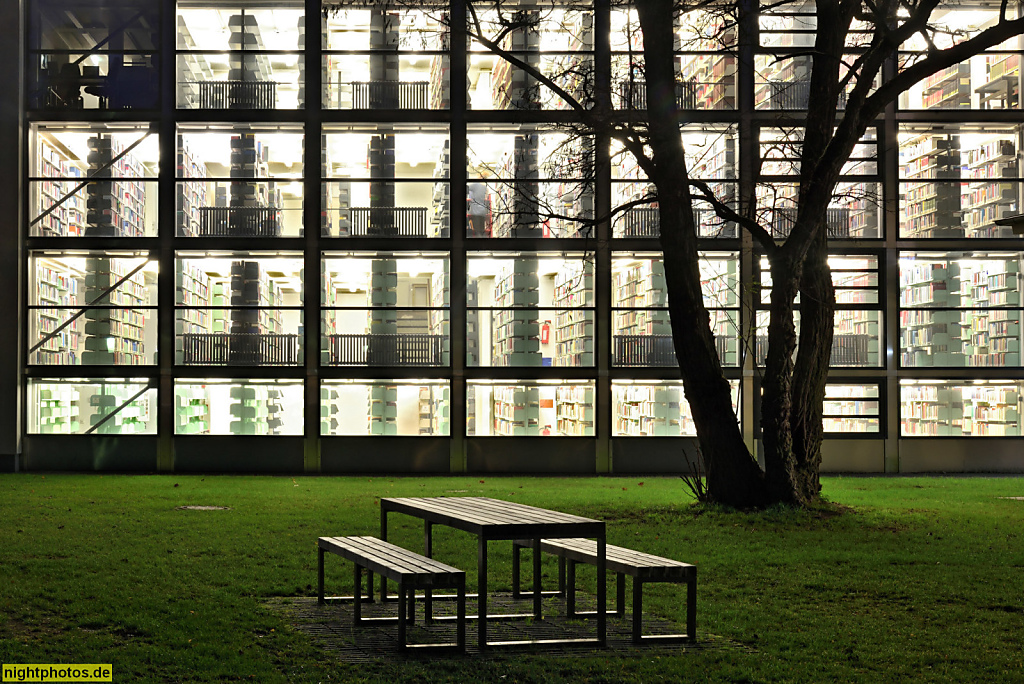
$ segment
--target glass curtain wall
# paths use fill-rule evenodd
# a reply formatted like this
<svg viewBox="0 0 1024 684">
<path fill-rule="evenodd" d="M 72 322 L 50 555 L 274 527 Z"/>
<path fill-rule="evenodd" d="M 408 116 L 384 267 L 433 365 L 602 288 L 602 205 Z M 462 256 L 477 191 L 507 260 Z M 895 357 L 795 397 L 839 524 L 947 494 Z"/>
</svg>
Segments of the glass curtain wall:
<svg viewBox="0 0 1024 684">
<path fill-rule="evenodd" d="M 625 149 L 573 127 L 573 107 L 534 77 L 542 73 L 585 108 L 595 105 L 595 76 L 609 78 L 613 108 L 624 114 L 646 110 L 641 33 L 633 10 L 569 1 L 475 3 L 477 24 L 466 25 L 447 3 L 353 3 L 325 14 L 319 0 L 248 3 L 231 0 L 29 0 L 26 51 L 26 430 L 29 435 L 154 435 L 173 443 L 227 435 L 294 438 L 302 467 L 315 472 L 346 439 L 376 438 L 386 451 L 403 438 L 434 440 L 451 456 L 442 469 L 478 468 L 472 454 L 500 447 L 503 437 L 572 437 L 595 455 L 596 471 L 614 469 L 599 457 L 613 441 L 642 439 L 673 459 L 681 439 L 695 435 L 671 337 L 657 207 L 648 178 Z M 838 307 L 823 425 L 829 438 L 1020 435 L 1022 254 L 1013 231 L 995 221 L 1021 212 L 1023 125 L 1005 114 L 1021 108 L 1019 38 L 915 85 L 865 135 L 851 157 L 827 216 Z M 753 193 L 764 225 L 783 240 L 795 220 L 800 122 L 806 114 L 814 18 L 812 2 L 766 5 L 752 43 L 726 18 L 693 11 L 677 18 L 677 104 L 694 115 L 680 129 L 690 170 L 730 206 Z M 698 201 L 702 281 L 717 346 L 744 431 L 756 433 L 756 414 L 739 415 L 759 391 L 771 282 L 763 257 L 747 258 L 741 231 Z M 997 19 L 999 3 L 969 2 L 936 13 L 954 41 Z M 914 63 L 929 47 L 913 39 L 892 54 L 893 70 Z M 743 178 L 744 154 L 761 158 L 759 176 Z M 475 33 L 500 34 L 504 59 Z M 754 46 L 751 62 L 738 59 L 739 44 Z M 865 37 L 855 31 L 848 49 L 855 56 Z M 506 27 L 510 6 L 521 21 Z M 245 470 L 242 459 L 220 465 Z"/>
</svg>

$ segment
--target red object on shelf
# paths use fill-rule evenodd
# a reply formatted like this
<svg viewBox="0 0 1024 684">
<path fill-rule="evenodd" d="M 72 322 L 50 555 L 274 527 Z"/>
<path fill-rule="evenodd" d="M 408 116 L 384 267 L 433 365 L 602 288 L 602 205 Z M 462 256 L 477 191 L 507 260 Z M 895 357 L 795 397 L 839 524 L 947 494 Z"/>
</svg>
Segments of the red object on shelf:
<svg viewBox="0 0 1024 684">
<path fill-rule="evenodd" d="M 549 321 L 544 321 L 541 326 L 540 331 L 540 340 L 541 344 L 545 344 L 549 343 L 551 326 Z"/>
</svg>

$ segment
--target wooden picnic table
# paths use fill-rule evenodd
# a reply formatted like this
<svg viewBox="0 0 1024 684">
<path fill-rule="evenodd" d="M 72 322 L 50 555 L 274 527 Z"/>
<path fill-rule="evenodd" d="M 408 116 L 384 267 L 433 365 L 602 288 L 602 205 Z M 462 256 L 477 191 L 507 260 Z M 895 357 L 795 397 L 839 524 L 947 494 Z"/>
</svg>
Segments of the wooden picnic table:
<svg viewBox="0 0 1024 684">
<path fill-rule="evenodd" d="M 424 519 L 424 554 L 432 558 L 432 525 L 444 525 L 476 535 L 478 539 L 478 616 L 466 616 L 478 622 L 478 649 L 483 650 L 490 646 L 518 643 L 594 643 L 595 639 L 549 640 L 542 642 L 487 642 L 487 620 L 492 619 L 524 616 L 487 615 L 487 542 L 495 540 L 531 540 L 534 551 L 533 567 L 534 585 L 532 618 L 541 619 L 540 562 L 540 544 L 542 539 L 565 538 L 591 538 L 597 541 L 597 644 L 606 645 L 606 537 L 604 521 L 496 499 L 476 497 L 432 497 L 428 498 L 381 498 L 381 539 L 387 540 L 387 517 L 392 511 Z M 386 599 L 386 583 L 382 582 L 381 598 Z M 426 601 L 430 602 L 430 592 L 426 593 Z"/>
</svg>

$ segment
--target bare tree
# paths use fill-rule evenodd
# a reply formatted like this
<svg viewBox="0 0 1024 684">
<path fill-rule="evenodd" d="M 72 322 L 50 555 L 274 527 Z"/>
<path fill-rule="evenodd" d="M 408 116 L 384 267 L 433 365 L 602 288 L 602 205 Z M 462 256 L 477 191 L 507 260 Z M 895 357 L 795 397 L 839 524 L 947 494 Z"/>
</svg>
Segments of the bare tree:
<svg viewBox="0 0 1024 684">
<path fill-rule="evenodd" d="M 741 50 L 754 34 L 759 10 L 784 8 L 782 1 L 759 6 L 751 0 L 644 0 L 620 6 L 636 12 L 643 50 L 630 59 L 624 88 L 627 104 L 641 92 L 647 108 L 613 109 L 611 83 L 596 72 L 571 82 L 583 84 L 575 89 L 516 50 L 507 49 L 506 37 L 537 28 L 541 3 L 530 0 L 465 0 L 467 32 L 472 39 L 530 78 L 544 93 L 520 103 L 529 108 L 542 97 L 556 99 L 575 114 L 574 131 L 613 140 L 634 158 L 655 189 L 638 203 L 657 201 L 672 333 L 706 468 L 708 496 L 714 501 L 745 508 L 781 503 L 805 505 L 818 499 L 822 438 L 822 409 L 833 339 L 836 298 L 827 252 L 827 211 L 839 193 L 844 168 L 859 141 L 886 107 L 917 82 L 1024 32 L 1024 19 L 1014 18 L 1004 0 L 992 25 L 969 34 L 936 26 L 941 0 L 818 0 L 798 5 L 813 18 L 813 44 L 798 53 L 810 62 L 806 117 L 787 123 L 786 154 L 797 163 L 795 206 L 784 240 L 766 219 L 764 196 L 726 197 L 715 184 L 691 175 L 679 129 L 685 118 L 679 95 L 682 84 L 674 62 L 680 17 L 699 17 L 690 24 L 698 35 Z M 765 466 L 762 470 L 746 446 L 734 416 L 729 385 L 722 368 L 702 294 L 695 201 L 709 205 L 720 219 L 747 230 L 769 261 L 772 283 L 761 419 Z M 927 47 L 890 74 L 882 70 L 895 61 L 901 45 L 918 38 Z M 567 0 L 556 6 L 587 11 L 595 5 Z M 597 6 L 621 5 L 617 0 L 598 0 Z M 799 332 L 794 317 L 799 294 Z M 777 58 L 794 57 L 792 50 Z"/>
</svg>

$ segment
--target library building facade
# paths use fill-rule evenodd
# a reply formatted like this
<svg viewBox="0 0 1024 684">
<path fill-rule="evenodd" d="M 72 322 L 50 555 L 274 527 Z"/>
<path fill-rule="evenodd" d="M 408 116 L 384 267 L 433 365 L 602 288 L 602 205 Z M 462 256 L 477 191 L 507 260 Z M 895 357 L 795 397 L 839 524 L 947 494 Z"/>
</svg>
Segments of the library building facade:
<svg viewBox="0 0 1024 684">
<path fill-rule="evenodd" d="M 593 83 L 610 83 L 613 109 L 643 117 L 642 35 L 634 12 L 619 3 L 542 0 L 413 3 L 301 0 L 5 0 L 0 18 L 19 38 L 3 42 L 0 186 L 0 276 L 6 284 L 0 334 L 0 470 L 335 473 L 676 473 L 695 455 L 695 431 L 670 333 L 657 205 L 643 202 L 653 187 L 622 146 L 572 126 L 578 114 L 534 76 L 540 72 L 587 106 Z M 1024 238 L 996 221 L 1022 212 L 1021 39 L 1016 38 L 922 80 L 885 111 L 858 143 L 828 212 L 829 252 L 838 305 L 824 410 L 825 472 L 1023 472 L 1021 302 Z M 682 135 L 690 170 L 727 202 L 757 196 L 762 223 L 784 240 L 795 215 L 800 125 L 807 113 L 814 2 L 752 3 L 754 20 L 733 24 L 696 12 L 678 17 L 675 59 Z M 743 435 L 755 453 L 770 290 L 767 262 L 749 236 L 697 204 L 704 296 Z M 958 38 L 995 23 L 1002 3 L 964 0 L 935 11 L 934 18 Z M 919 40 L 892 52 L 889 75 L 929 48 Z M 476 32 L 501 35 L 497 51 Z M 509 15 L 525 21 L 504 31 Z"/>
</svg>

